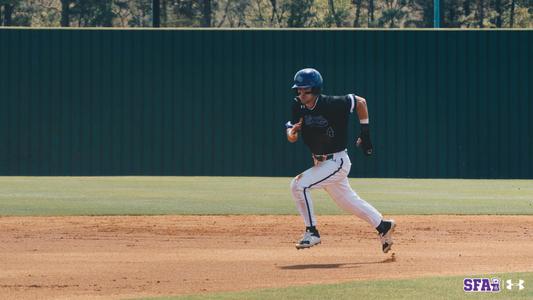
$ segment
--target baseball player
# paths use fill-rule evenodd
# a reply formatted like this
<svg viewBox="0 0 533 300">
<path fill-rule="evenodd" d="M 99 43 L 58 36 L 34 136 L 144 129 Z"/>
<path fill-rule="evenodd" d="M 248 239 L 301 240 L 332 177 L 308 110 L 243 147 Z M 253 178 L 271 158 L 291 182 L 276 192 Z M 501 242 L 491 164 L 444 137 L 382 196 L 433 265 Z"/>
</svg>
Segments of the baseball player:
<svg viewBox="0 0 533 300">
<path fill-rule="evenodd" d="M 344 96 L 328 96 L 321 93 L 323 82 L 322 76 L 317 70 L 310 68 L 299 70 L 295 75 L 293 89 L 296 93 L 292 107 L 292 119 L 286 123 L 287 140 L 292 143 L 296 142 L 301 134 L 304 143 L 311 149 L 314 166 L 294 178 L 291 183 L 291 191 L 300 214 L 303 218 L 306 228 L 303 238 L 295 245 L 297 249 L 309 248 L 321 242 L 314 213 L 310 190 L 321 188 L 325 189 L 338 206 L 364 220 L 377 230 L 382 246 L 382 250 L 385 254 L 390 250 L 393 243 L 392 234 L 396 225 L 393 220 L 384 220 L 381 214 L 371 205 L 359 197 L 349 185 L 348 176 L 351 167 L 351 163 L 347 151 L 348 118 L 355 110 L 358 116 L 360 124 L 360 134 L 356 142 L 356 146 L 361 148 L 366 156 L 372 155 L 373 147 L 370 139 L 368 110 L 365 98 L 352 94 Z"/>
</svg>

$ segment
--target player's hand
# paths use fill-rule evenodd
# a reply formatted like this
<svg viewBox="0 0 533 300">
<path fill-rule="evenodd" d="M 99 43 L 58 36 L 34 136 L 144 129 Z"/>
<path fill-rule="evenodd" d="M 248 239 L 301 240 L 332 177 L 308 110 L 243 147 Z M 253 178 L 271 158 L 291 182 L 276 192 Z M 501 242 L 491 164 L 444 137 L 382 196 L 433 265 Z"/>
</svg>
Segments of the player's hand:
<svg viewBox="0 0 533 300">
<path fill-rule="evenodd" d="M 303 122 L 303 118 L 300 118 L 300 121 L 292 126 L 292 127 L 287 129 L 287 138 L 289 142 L 293 143 L 297 141 L 298 139 L 298 133 L 301 129 L 302 124 Z"/>
<path fill-rule="evenodd" d="M 293 125 L 293 127 L 291 129 L 291 133 L 294 134 L 300 131 L 302 126 L 303 120 L 303 118 L 300 118 L 299 122 Z"/>
<path fill-rule="evenodd" d="M 361 124 L 361 129 L 359 137 L 358 137 L 356 142 L 356 146 L 360 148 L 366 156 L 371 156 L 373 153 L 373 148 L 370 137 L 368 124 Z"/>
</svg>

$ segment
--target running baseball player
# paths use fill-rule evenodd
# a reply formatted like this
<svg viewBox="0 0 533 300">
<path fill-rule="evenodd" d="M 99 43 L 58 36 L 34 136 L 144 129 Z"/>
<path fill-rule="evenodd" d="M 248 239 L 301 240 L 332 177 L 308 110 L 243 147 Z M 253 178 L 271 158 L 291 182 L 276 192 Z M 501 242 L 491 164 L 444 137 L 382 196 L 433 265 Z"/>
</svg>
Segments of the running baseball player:
<svg viewBox="0 0 533 300">
<path fill-rule="evenodd" d="M 297 95 L 292 104 L 292 119 L 286 123 L 287 140 L 292 143 L 296 142 L 301 134 L 304 143 L 311 149 L 314 166 L 294 178 L 291 183 L 292 195 L 301 216 L 303 217 L 306 229 L 302 238 L 296 245 L 297 249 L 309 248 L 321 242 L 314 213 L 310 190 L 324 188 L 338 206 L 364 220 L 377 230 L 382 246 L 382 250 L 385 254 L 390 250 L 393 243 L 392 234 L 396 225 L 393 220 L 384 220 L 381 214 L 371 205 L 359 197 L 351 187 L 348 180 L 351 164 L 347 151 L 347 145 L 348 119 L 350 114 L 356 111 L 360 124 L 360 134 L 356 141 L 356 146 L 362 149 L 363 153 L 368 156 L 372 155 L 373 149 L 369 132 L 369 118 L 367 105 L 365 99 L 353 94 L 349 94 L 345 96 L 328 96 L 321 93 L 323 82 L 322 76 L 317 70 L 310 68 L 299 70 L 295 75 L 293 89 Z"/>
</svg>

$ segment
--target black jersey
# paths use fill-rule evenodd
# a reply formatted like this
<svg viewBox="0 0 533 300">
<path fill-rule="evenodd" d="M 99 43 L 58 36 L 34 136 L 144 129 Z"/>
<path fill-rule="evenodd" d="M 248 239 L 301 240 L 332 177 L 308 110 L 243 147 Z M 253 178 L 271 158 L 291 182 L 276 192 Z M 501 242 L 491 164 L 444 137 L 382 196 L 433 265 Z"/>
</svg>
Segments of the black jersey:
<svg viewBox="0 0 533 300">
<path fill-rule="evenodd" d="M 355 108 L 355 96 L 352 94 L 344 96 L 335 96 L 319 95 L 315 107 L 311 109 L 306 108 L 296 97 L 292 107 L 292 114 L 291 123 L 294 124 L 303 118 L 301 133 L 304 142 L 310 149 L 312 153 L 317 155 L 328 154 L 338 152 L 347 148 L 348 118 Z"/>
</svg>

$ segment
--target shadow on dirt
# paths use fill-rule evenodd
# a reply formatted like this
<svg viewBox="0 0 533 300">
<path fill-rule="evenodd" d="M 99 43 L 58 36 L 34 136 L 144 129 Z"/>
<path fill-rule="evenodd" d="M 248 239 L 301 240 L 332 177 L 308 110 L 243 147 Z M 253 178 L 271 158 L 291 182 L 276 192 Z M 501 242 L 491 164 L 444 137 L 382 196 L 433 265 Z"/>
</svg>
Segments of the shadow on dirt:
<svg viewBox="0 0 533 300">
<path fill-rule="evenodd" d="M 323 269 L 346 268 L 356 268 L 360 266 L 360 265 L 375 264 L 391 263 L 396 262 L 396 258 L 394 253 L 388 258 L 383 260 L 370 262 L 343 263 L 329 264 L 310 264 L 296 265 L 278 266 L 277 268 L 285 270 L 292 270 L 313 269 Z"/>
</svg>

